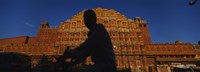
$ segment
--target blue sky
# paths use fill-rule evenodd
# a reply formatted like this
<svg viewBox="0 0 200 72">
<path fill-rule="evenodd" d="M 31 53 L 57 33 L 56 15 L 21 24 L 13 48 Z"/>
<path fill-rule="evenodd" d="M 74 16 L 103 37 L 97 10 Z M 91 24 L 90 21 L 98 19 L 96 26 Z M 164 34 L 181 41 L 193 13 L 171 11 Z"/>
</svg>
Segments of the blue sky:
<svg viewBox="0 0 200 72">
<path fill-rule="evenodd" d="M 26 36 L 24 35 L 32 36 L 36 36 L 39 26 L 40 22 L 45 20 L 49 22 L 50 25 L 55 26 L 59 26 L 59 22 L 63 22 L 67 19 L 71 19 L 72 16 L 85 9 L 95 8 L 100 7 L 104 8 L 113 9 L 125 15 L 129 18 L 134 19 L 134 17 L 139 16 L 148 21 L 150 34 L 153 43 L 173 43 L 177 40 L 180 40 L 184 42 L 189 42 L 195 44 L 200 40 L 200 1 L 196 1 L 198 2 L 193 6 L 189 6 L 188 4 L 190 0 L 0 0 L 0 38 L 5 38 L 21 36 Z"/>
</svg>

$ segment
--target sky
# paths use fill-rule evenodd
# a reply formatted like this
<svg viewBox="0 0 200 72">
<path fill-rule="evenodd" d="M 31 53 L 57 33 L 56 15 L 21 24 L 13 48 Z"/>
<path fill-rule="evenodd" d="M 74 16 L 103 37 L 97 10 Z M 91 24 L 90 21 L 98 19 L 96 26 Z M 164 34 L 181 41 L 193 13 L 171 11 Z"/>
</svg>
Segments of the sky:
<svg viewBox="0 0 200 72">
<path fill-rule="evenodd" d="M 133 19 L 137 16 L 139 16 L 143 19 L 148 21 L 148 26 L 150 34 L 151 39 L 153 43 L 173 43 L 177 40 L 180 40 L 186 43 L 190 43 L 197 44 L 200 39 L 200 1 L 196 1 L 198 2 L 196 4 L 192 6 L 188 5 L 188 4 L 190 0 L 0 0 L 0 39 L 3 38 L 7 38 L 21 36 L 37 36 L 37 34 L 39 27 L 40 22 L 44 21 L 44 20 L 48 21 L 51 26 L 59 26 L 60 22 L 64 22 L 68 19 L 71 19 L 73 15 L 74 15 L 85 9 L 97 8 L 98 7 L 110 9 L 113 9 L 123 14 L 128 18 Z"/>
</svg>

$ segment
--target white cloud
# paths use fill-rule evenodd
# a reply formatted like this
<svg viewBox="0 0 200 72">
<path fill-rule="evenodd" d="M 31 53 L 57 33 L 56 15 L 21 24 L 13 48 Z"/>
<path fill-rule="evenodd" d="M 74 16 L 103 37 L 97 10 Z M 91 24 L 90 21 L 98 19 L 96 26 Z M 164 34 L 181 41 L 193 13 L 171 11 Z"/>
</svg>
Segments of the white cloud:
<svg viewBox="0 0 200 72">
<path fill-rule="evenodd" d="M 31 28 L 36 27 L 34 25 L 27 22 L 23 23 L 29 27 L 33 27 Z"/>
</svg>

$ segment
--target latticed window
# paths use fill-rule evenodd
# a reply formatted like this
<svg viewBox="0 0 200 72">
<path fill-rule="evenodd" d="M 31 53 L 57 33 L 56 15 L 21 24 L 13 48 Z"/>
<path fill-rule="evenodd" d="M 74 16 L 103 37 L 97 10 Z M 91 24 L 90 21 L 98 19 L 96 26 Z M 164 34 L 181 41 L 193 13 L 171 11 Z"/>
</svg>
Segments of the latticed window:
<svg viewBox="0 0 200 72">
<path fill-rule="evenodd" d="M 72 22 L 72 24 L 76 24 L 76 22 Z"/>
<path fill-rule="evenodd" d="M 104 23 L 107 24 L 108 22 L 108 20 L 104 20 Z"/>
<path fill-rule="evenodd" d="M 146 27 L 148 25 L 144 24 L 143 26 Z"/>
<path fill-rule="evenodd" d="M 115 36 L 115 34 L 114 32 L 112 36 Z"/>
<path fill-rule="evenodd" d="M 73 38 L 70 38 L 70 41 L 73 41 Z"/>
<path fill-rule="evenodd" d="M 85 33 L 84 31 L 83 36 L 86 36 L 86 32 Z"/>
</svg>

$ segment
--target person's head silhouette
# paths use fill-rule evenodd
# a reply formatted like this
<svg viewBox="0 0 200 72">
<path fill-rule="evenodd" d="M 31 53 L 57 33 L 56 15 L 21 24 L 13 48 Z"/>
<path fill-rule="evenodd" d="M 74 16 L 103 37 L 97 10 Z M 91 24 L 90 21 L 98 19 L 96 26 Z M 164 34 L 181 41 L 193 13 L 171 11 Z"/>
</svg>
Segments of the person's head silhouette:
<svg viewBox="0 0 200 72">
<path fill-rule="evenodd" d="M 86 27 L 91 30 L 94 26 L 95 25 L 97 20 L 95 12 L 92 10 L 89 9 L 84 12 L 84 17 L 83 15 L 84 19 L 84 22 Z"/>
</svg>

